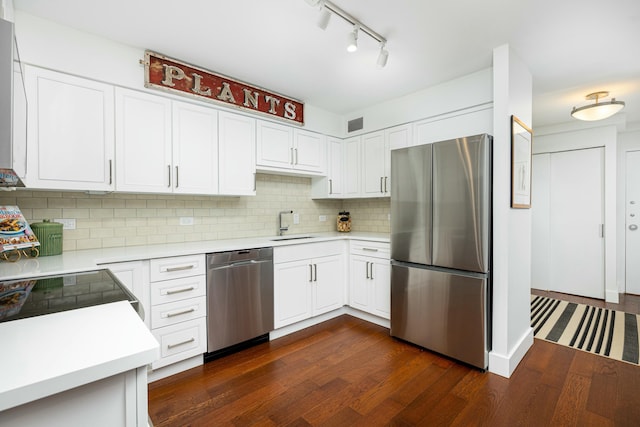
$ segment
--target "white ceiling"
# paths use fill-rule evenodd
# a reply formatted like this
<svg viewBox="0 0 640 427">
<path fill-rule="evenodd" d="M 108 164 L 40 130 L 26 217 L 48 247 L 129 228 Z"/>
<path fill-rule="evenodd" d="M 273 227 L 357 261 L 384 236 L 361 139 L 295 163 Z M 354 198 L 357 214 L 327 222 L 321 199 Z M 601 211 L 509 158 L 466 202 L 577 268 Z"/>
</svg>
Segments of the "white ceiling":
<svg viewBox="0 0 640 427">
<path fill-rule="evenodd" d="M 357 53 L 346 53 L 346 35 L 352 27 L 335 15 L 324 32 L 315 25 L 319 11 L 304 0 L 120 0 L 98 1 L 76 0 L 12 0 L 16 9 L 136 47 L 152 50 L 301 100 L 311 105 L 340 114 L 403 95 L 491 66 L 493 48 L 508 43 L 529 67 L 533 77 L 533 127 L 573 121 L 569 114 L 572 107 L 586 104 L 585 94 L 599 90 L 608 90 L 613 97 L 626 102 L 626 122 L 640 122 L 640 0 L 439 0 L 332 0 L 340 7 L 388 40 L 389 61 L 384 69 L 376 69 L 377 42 L 361 33 Z"/>
</svg>

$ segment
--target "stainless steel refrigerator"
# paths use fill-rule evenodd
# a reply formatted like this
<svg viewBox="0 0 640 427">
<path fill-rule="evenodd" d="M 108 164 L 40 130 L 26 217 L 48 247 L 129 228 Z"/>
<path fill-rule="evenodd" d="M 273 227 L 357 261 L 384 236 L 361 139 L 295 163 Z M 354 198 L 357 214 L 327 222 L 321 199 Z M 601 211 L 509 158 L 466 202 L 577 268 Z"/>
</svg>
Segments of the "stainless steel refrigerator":
<svg viewBox="0 0 640 427">
<path fill-rule="evenodd" d="M 392 261 L 391 284 L 391 335 L 482 369 L 488 368 L 488 353 L 490 349 L 491 231 L 491 152 L 492 137 L 484 134 L 391 151 L 391 255 Z"/>
</svg>

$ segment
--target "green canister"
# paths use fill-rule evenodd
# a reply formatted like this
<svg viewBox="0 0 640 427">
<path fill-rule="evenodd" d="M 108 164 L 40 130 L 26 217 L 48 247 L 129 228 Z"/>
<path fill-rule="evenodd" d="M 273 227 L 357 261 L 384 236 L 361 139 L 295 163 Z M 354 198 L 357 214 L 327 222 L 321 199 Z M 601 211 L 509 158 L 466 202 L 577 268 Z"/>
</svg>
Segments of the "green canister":
<svg viewBox="0 0 640 427">
<path fill-rule="evenodd" d="M 62 253 L 63 239 L 63 224 L 55 222 L 52 222 L 48 219 L 44 219 L 43 222 L 31 224 L 31 228 L 40 243 L 39 250 L 39 256 L 45 256 L 58 255 Z"/>
</svg>

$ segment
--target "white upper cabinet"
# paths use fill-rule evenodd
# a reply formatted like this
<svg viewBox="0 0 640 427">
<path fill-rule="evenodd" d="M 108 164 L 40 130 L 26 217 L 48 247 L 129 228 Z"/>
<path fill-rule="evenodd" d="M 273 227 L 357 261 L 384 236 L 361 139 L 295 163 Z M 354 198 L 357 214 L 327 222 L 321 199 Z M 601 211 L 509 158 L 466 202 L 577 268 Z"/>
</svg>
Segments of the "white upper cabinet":
<svg viewBox="0 0 640 427">
<path fill-rule="evenodd" d="M 312 180 L 312 198 L 344 198 L 343 190 L 345 183 L 344 177 L 345 173 L 343 164 L 344 160 L 344 144 L 343 140 L 329 137 L 327 140 L 327 176 L 315 177 Z"/>
<path fill-rule="evenodd" d="M 130 191 L 152 193 L 172 193 L 173 184 L 171 132 L 171 101 L 167 98 L 120 88 L 116 88 L 116 188 L 120 191 Z"/>
<path fill-rule="evenodd" d="M 361 137 L 355 137 L 344 140 L 344 147 L 343 151 L 344 155 L 343 168 L 343 194 L 345 198 L 359 197 L 361 192 L 361 143 Z"/>
<path fill-rule="evenodd" d="M 109 191 L 114 190 L 113 179 L 114 139 L 113 128 L 114 118 L 113 113 L 114 95 L 112 86 L 90 80 L 33 67 L 26 67 L 26 83 L 29 103 L 28 154 L 26 185 L 33 188 Z"/>
<path fill-rule="evenodd" d="M 141 92 L 118 88 L 116 92 L 116 190 L 151 193 L 218 194 L 218 135 L 217 110 L 192 104 L 175 101 L 162 97 Z"/>
<path fill-rule="evenodd" d="M 325 173 L 326 153 L 326 138 L 322 135 L 267 121 L 257 120 L 256 150 L 257 154 L 256 164 L 259 169 L 271 172 L 279 172 L 309 175 L 317 175 Z"/>
<path fill-rule="evenodd" d="M 173 154 L 174 192 L 184 194 L 216 194 L 218 190 L 218 119 L 217 110 L 192 104 L 173 101 Z"/>
<path fill-rule="evenodd" d="M 412 124 L 405 124 L 407 125 L 402 125 L 391 128 L 385 130 L 385 139 L 389 146 L 389 149 L 392 150 L 408 147 L 412 145 L 413 129 Z"/>
<path fill-rule="evenodd" d="M 384 130 L 363 135 L 361 140 L 362 148 L 362 183 L 363 181 L 362 192 L 364 197 L 374 197 L 389 196 L 388 188 L 389 172 L 387 157 L 389 157 L 389 147 L 385 140 L 385 135 Z"/>
<path fill-rule="evenodd" d="M 220 111 L 219 116 L 219 193 L 226 195 L 256 195 L 255 183 L 256 165 L 256 120 L 250 117 Z"/>
</svg>

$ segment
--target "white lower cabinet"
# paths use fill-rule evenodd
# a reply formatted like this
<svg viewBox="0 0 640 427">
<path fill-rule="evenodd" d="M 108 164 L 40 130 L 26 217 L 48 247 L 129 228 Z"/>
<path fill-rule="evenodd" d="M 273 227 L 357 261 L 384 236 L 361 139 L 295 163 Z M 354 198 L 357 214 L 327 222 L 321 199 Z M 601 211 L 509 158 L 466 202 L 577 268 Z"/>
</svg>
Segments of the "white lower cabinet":
<svg viewBox="0 0 640 427">
<path fill-rule="evenodd" d="M 150 273 L 151 331 L 160 344 L 160 359 L 152 363 L 152 369 L 157 369 L 189 358 L 206 352 L 206 277 L 205 254 L 201 255 L 174 257 L 150 260 Z"/>
<path fill-rule="evenodd" d="M 373 242 L 358 242 L 352 241 L 350 267 L 350 292 L 349 305 L 353 308 L 390 320 L 390 302 L 391 297 L 390 284 L 390 271 L 389 244 Z"/>
<path fill-rule="evenodd" d="M 345 265 L 344 258 L 344 241 L 295 245 L 274 248 L 274 311 L 275 315 L 274 324 L 276 329 L 325 313 L 342 307 L 344 303 Z"/>
<path fill-rule="evenodd" d="M 133 261 L 98 265 L 102 268 L 107 268 L 126 286 L 128 290 L 132 292 L 142 306 L 144 313 L 144 322 L 149 329 L 151 328 L 150 319 L 150 311 L 149 276 L 148 270 L 149 263 L 148 259 L 143 261 Z"/>
</svg>

